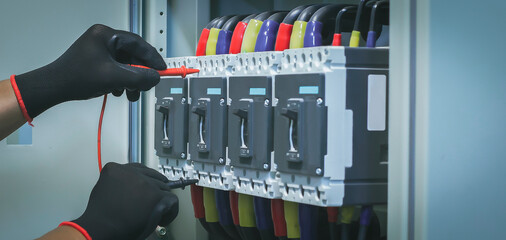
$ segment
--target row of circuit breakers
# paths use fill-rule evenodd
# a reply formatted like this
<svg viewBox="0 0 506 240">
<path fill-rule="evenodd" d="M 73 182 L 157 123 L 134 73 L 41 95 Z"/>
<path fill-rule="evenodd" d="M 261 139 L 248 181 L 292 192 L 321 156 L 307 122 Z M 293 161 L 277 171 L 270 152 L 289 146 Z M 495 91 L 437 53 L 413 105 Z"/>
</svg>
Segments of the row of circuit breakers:
<svg viewBox="0 0 506 240">
<path fill-rule="evenodd" d="M 387 202 L 388 102 L 388 48 L 360 48 L 325 46 L 274 51 L 190 57 L 166 58 L 168 67 L 184 66 L 200 69 L 200 73 L 185 78 L 165 77 L 156 87 L 155 148 L 160 160 L 160 170 L 171 180 L 186 178 L 199 179 L 197 185 L 211 188 L 236 192 L 270 199 L 279 198 L 289 201 L 319 206 L 333 206 L 379 204 Z"/>
</svg>

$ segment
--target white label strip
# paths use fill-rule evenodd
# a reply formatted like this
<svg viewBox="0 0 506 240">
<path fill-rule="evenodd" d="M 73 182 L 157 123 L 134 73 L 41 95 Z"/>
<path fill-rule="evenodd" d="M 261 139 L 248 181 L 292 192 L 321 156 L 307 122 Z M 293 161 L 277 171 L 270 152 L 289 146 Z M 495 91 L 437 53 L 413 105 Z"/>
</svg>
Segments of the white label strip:
<svg viewBox="0 0 506 240">
<path fill-rule="evenodd" d="M 386 97 L 387 92 L 386 85 L 386 75 L 368 75 L 368 95 L 367 118 L 367 129 L 370 131 L 386 131 Z"/>
</svg>

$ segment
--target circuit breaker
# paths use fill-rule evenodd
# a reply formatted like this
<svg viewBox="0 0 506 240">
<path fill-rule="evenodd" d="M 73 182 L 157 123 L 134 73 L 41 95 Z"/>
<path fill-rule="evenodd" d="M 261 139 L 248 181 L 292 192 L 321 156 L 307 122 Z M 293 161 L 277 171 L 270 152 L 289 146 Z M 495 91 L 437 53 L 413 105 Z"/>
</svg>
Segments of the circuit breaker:
<svg viewBox="0 0 506 240">
<path fill-rule="evenodd" d="M 155 148 L 158 156 L 163 157 L 168 157 L 178 159 L 186 159 L 187 153 L 188 131 L 188 79 L 174 78 L 162 78 L 160 82 L 155 89 L 155 93 L 157 100 L 155 107 L 156 111 L 155 122 Z"/>
<path fill-rule="evenodd" d="M 327 108 L 325 104 L 325 76 L 322 74 L 288 74 L 276 76 L 276 91 L 275 95 L 278 102 L 276 109 L 275 122 L 275 157 L 278 171 L 290 173 L 297 173 L 307 175 L 322 175 L 324 168 L 324 157 L 326 154 L 327 142 Z"/>
<path fill-rule="evenodd" d="M 198 185 L 223 190 L 233 190 L 240 193 L 269 198 L 279 198 L 289 201 L 321 206 L 360 205 L 386 203 L 387 199 L 388 103 L 388 48 L 314 47 L 273 52 L 244 53 L 233 55 L 173 58 L 165 59 L 169 66 L 176 66 L 184 62 L 186 66 L 201 69 L 199 74 L 188 77 L 188 100 L 186 117 L 187 123 L 179 123 L 175 128 L 188 129 L 188 159 L 184 159 L 169 150 L 159 151 L 163 147 L 170 149 L 170 144 L 162 142 L 166 135 L 170 139 L 170 131 L 166 132 L 165 112 L 170 116 L 170 88 L 161 84 L 156 87 L 157 97 L 156 139 L 161 171 L 170 179 L 187 177 L 199 179 Z"/>
<path fill-rule="evenodd" d="M 245 77 L 230 77 L 229 83 L 230 95 L 230 106 L 228 132 L 229 130 L 228 153 L 232 166 L 239 167 L 263 170 L 269 170 L 271 167 L 271 154 L 273 150 L 273 132 L 272 81 L 272 77 L 268 76 L 249 76 Z"/>
<path fill-rule="evenodd" d="M 226 79 L 222 77 L 214 77 L 212 78 L 194 78 L 190 83 L 191 112 L 189 119 L 189 149 L 191 159 L 197 162 L 201 162 L 219 164 L 224 164 L 226 156 L 227 136 L 227 112 L 228 107 L 226 103 L 227 96 Z"/>
</svg>

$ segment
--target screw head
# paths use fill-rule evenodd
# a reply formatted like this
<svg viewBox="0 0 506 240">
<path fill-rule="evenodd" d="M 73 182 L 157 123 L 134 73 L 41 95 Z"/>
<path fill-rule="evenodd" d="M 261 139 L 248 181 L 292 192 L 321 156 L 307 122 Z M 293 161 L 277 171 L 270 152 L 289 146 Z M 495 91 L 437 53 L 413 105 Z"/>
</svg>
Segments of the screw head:
<svg viewBox="0 0 506 240">
<path fill-rule="evenodd" d="M 225 105 L 225 99 L 221 98 L 220 101 L 220 105 L 223 106 Z"/>
<path fill-rule="evenodd" d="M 269 164 L 265 163 L 264 162 L 263 167 L 266 171 L 269 167 Z"/>
<path fill-rule="evenodd" d="M 224 159 L 223 158 L 219 158 L 219 162 L 220 164 L 224 164 Z"/>
<path fill-rule="evenodd" d="M 317 168 L 315 172 L 317 175 L 321 175 L 322 173 L 322 169 L 321 168 Z"/>
<path fill-rule="evenodd" d="M 323 102 L 322 98 L 318 98 L 317 101 L 316 100 L 318 106 L 320 106 L 324 103 Z"/>
<path fill-rule="evenodd" d="M 264 104 L 264 106 L 268 107 L 270 103 L 270 100 L 269 99 L 265 99 Z"/>
<path fill-rule="evenodd" d="M 186 103 L 186 99 L 184 96 L 181 100 L 181 103 L 184 104 Z"/>
<path fill-rule="evenodd" d="M 182 159 L 186 159 L 186 154 L 185 153 L 181 153 L 180 156 Z"/>
<path fill-rule="evenodd" d="M 157 226 L 156 231 L 157 235 L 161 236 L 165 236 L 167 232 L 166 228 L 164 227 Z"/>
</svg>

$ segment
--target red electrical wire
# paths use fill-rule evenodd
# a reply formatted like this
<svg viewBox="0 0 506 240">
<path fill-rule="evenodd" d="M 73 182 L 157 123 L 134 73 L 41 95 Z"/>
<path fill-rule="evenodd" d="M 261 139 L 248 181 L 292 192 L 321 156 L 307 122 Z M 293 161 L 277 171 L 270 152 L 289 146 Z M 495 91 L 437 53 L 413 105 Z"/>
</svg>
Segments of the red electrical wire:
<svg viewBox="0 0 506 240">
<path fill-rule="evenodd" d="M 103 117 L 106 105 L 107 99 L 107 94 L 105 94 L 103 100 L 100 116 L 99 120 L 98 131 L 97 142 L 98 160 L 99 172 L 103 171 L 102 170 L 101 151 L 101 133 Z"/>
</svg>

